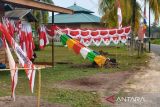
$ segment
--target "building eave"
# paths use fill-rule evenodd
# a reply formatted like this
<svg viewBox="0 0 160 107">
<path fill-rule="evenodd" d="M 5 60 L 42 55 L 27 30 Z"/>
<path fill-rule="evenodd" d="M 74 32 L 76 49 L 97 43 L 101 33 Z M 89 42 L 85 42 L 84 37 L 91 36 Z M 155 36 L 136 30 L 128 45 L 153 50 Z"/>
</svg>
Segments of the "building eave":
<svg viewBox="0 0 160 107">
<path fill-rule="evenodd" d="M 18 5 L 19 7 L 23 7 L 31 9 L 36 9 L 48 11 L 53 12 L 65 13 L 69 14 L 73 14 L 73 10 L 72 10 L 65 8 L 53 5 L 53 4 L 46 3 L 32 0 L 0 0 L 4 3 L 7 3 L 15 5 Z"/>
</svg>

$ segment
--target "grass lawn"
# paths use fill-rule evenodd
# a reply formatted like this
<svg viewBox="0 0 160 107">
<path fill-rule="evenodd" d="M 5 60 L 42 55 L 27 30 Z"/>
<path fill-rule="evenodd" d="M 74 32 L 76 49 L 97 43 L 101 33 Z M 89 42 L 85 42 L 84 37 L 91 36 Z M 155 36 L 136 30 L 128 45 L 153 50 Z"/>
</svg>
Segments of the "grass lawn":
<svg viewBox="0 0 160 107">
<path fill-rule="evenodd" d="M 151 40 L 152 45 L 153 44 L 157 44 L 160 45 L 160 39 L 155 39 Z"/>
<path fill-rule="evenodd" d="M 47 68 L 42 70 L 42 91 L 41 89 L 42 95 L 42 99 L 54 103 L 58 103 L 70 105 L 74 107 L 100 107 L 104 106 L 101 104 L 99 95 L 95 93 L 91 92 L 81 91 L 75 91 L 67 89 L 59 89 L 52 87 L 55 83 L 60 82 L 64 80 L 70 80 L 80 78 L 80 77 L 92 75 L 100 72 L 100 69 L 96 68 L 72 68 L 71 65 L 73 64 L 65 64 L 67 65 L 61 64 L 56 64 L 54 68 Z M 102 50 L 111 54 L 111 55 L 107 57 L 112 58 L 116 58 L 119 64 L 119 67 L 117 68 L 102 69 L 102 72 L 107 72 L 109 73 L 121 71 L 122 72 L 126 70 L 130 70 L 138 66 L 144 65 L 144 61 L 148 60 L 147 54 L 144 53 L 140 58 L 137 58 L 137 55 L 133 53 L 133 56 L 130 56 L 129 53 L 126 48 L 122 46 L 121 48 L 117 48 L 113 47 L 112 48 L 108 47 L 90 47 L 93 49 L 99 51 L 97 50 Z M 68 50 L 67 48 L 63 47 L 55 47 L 55 62 L 71 62 L 74 64 L 91 63 L 87 60 L 85 60 L 79 55 L 74 54 L 72 50 Z M 16 91 L 16 95 L 23 95 L 27 96 L 32 95 L 30 92 L 28 82 L 25 74 L 23 71 L 19 71 L 19 78 L 18 85 Z M 0 72 L 0 85 L 1 87 L 0 92 L 0 96 L 9 96 L 11 92 L 10 87 L 10 73 L 8 72 Z M 44 50 L 36 52 L 38 57 L 35 62 L 51 62 L 51 47 L 49 46 L 44 49 Z M 37 84 L 35 84 L 35 94 L 33 95 L 36 95 L 37 91 Z M 37 83 L 37 77 L 36 75 L 36 79 L 35 83 Z"/>
</svg>

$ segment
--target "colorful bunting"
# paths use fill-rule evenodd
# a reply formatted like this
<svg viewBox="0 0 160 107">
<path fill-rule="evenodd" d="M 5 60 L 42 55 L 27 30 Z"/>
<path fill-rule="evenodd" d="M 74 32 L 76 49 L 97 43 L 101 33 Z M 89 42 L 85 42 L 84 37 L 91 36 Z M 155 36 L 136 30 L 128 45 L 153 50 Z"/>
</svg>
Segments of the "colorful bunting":
<svg viewBox="0 0 160 107">
<path fill-rule="evenodd" d="M 87 59 L 89 59 L 89 61 L 94 62 L 94 58 L 96 57 L 96 53 L 95 53 L 92 51 L 87 54 Z M 99 65 L 99 64 L 98 63 L 98 65 Z"/>
<path fill-rule="evenodd" d="M 88 61 L 94 62 L 94 61 L 100 66 L 104 65 L 104 64 L 106 60 L 106 58 L 102 56 L 90 49 L 86 47 L 78 41 L 74 39 L 73 39 L 69 36 L 65 34 L 64 35 L 61 31 L 58 31 L 62 33 L 59 34 L 61 35 L 60 38 L 63 45 L 67 45 L 69 49 L 73 49 L 73 51 L 77 54 L 81 54 L 84 59 L 86 59 L 86 58 L 90 60 Z"/>
<path fill-rule="evenodd" d="M 69 29 L 71 28 L 62 29 L 62 32 L 65 33 L 71 37 L 78 40 L 83 44 L 86 46 L 94 45 L 99 46 L 103 43 L 107 46 L 112 42 L 116 44 L 117 44 L 121 41 L 122 43 L 126 43 L 126 42 L 128 38 L 128 36 L 131 31 L 131 27 L 130 26 L 128 27 L 124 27 L 120 29 L 94 29 L 96 30 L 90 29 Z M 126 39 L 124 40 L 120 40 L 123 39 L 124 35 L 126 36 Z"/>
</svg>

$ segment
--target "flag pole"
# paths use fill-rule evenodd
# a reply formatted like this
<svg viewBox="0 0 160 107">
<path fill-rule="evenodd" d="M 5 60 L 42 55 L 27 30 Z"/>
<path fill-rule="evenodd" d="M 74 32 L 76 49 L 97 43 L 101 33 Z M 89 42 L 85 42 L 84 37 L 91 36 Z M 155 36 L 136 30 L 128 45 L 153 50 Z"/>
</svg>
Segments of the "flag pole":
<svg viewBox="0 0 160 107">
<path fill-rule="evenodd" d="M 150 26 L 150 9 L 151 11 L 150 6 L 150 1 L 149 4 L 149 53 L 151 51 L 151 47 L 150 36 L 151 31 Z"/>
<path fill-rule="evenodd" d="M 54 67 L 54 38 L 52 38 L 52 67 Z M 52 26 L 54 23 L 54 12 L 52 12 Z"/>
<path fill-rule="evenodd" d="M 40 103 L 41 93 L 41 71 L 42 70 L 38 69 L 38 90 L 37 103 L 37 107 L 40 107 Z"/>
</svg>

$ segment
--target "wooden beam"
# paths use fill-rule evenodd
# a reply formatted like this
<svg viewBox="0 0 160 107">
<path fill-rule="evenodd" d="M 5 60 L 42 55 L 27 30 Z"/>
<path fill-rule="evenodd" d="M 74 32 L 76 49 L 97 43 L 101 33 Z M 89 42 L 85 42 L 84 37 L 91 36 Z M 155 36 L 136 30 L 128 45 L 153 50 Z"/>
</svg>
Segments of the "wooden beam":
<svg viewBox="0 0 160 107">
<path fill-rule="evenodd" d="M 21 6 L 27 8 L 34 9 L 43 10 L 47 11 L 54 12 L 64 13 L 73 14 L 73 10 L 72 10 L 65 8 L 53 5 L 53 4 L 46 3 L 33 0 L 1 0 L 2 2 L 16 5 Z"/>
</svg>

